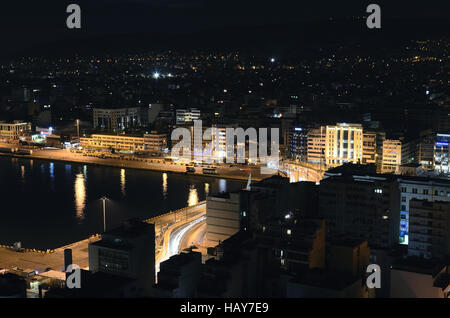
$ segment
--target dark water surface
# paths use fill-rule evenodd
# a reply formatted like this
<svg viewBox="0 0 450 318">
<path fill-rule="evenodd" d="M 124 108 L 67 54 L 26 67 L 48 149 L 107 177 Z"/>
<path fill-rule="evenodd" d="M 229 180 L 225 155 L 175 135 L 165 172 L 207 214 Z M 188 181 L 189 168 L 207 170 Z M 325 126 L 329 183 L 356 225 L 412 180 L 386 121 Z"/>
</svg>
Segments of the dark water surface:
<svg viewBox="0 0 450 318">
<path fill-rule="evenodd" d="M 109 199 L 106 204 L 107 225 L 108 229 L 118 225 L 124 220 L 133 217 L 144 219 L 187 206 L 189 202 L 193 202 L 205 200 L 207 192 L 232 191 L 245 187 L 245 182 L 214 178 L 191 176 L 180 174 L 116 168 L 12 158 L 0 157 L 0 244 L 12 245 L 15 241 L 21 241 L 24 248 L 52 249 L 85 238 L 90 235 L 103 232 L 103 218 L 101 197 L 105 196 Z"/>
</svg>

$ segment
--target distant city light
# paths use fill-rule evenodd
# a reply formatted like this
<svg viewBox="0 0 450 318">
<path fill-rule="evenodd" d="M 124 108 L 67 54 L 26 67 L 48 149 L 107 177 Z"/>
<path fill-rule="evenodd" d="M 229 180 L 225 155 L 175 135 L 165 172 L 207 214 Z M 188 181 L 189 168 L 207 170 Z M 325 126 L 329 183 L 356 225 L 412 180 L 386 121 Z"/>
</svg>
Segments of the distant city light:
<svg viewBox="0 0 450 318">
<path fill-rule="evenodd" d="M 158 72 L 154 72 L 152 76 L 153 76 L 154 79 L 158 79 L 160 77 L 160 73 Z"/>
<path fill-rule="evenodd" d="M 274 63 L 275 62 L 275 58 L 272 57 L 270 60 L 270 62 Z"/>
</svg>

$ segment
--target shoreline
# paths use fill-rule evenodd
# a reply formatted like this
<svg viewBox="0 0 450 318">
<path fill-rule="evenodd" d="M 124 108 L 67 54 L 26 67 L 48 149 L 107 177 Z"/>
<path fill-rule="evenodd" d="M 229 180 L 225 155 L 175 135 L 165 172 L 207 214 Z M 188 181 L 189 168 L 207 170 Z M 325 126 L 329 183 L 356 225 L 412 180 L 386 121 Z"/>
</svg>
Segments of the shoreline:
<svg viewBox="0 0 450 318">
<path fill-rule="evenodd" d="M 54 161 L 65 163 L 83 164 L 88 165 L 94 166 L 109 167 L 125 169 L 145 170 L 149 171 L 153 171 L 165 173 L 175 173 L 188 176 L 210 177 L 214 178 L 244 181 L 248 181 L 248 176 L 237 176 L 221 174 L 209 174 L 191 173 L 187 173 L 183 171 L 178 171 L 174 169 L 163 169 L 152 166 L 151 165 L 144 167 L 136 165 L 134 166 L 130 166 L 129 163 L 125 163 L 119 160 L 113 159 L 99 159 L 102 160 L 109 160 L 106 162 L 94 162 L 91 160 L 80 160 L 61 158 L 48 157 L 44 156 L 30 155 L 19 155 L 12 153 L 0 153 L 0 156 L 13 158 L 33 160 Z M 252 181 L 259 181 L 263 179 L 252 175 Z"/>
</svg>

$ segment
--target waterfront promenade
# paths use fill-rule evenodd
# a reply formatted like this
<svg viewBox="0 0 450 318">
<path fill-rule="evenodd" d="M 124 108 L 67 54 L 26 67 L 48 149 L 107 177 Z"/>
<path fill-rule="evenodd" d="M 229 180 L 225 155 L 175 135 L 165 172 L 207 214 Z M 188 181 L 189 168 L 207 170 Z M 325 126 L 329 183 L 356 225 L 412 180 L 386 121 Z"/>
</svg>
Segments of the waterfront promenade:
<svg viewBox="0 0 450 318">
<path fill-rule="evenodd" d="M 80 153 L 72 152 L 66 149 L 33 149 L 32 155 L 19 155 L 7 153 L 0 153 L 0 156 L 7 156 L 12 157 L 64 162 L 82 164 L 107 166 L 128 169 L 139 169 L 165 172 L 186 173 L 186 165 L 164 160 L 161 158 L 152 157 L 152 158 L 125 157 L 121 159 L 101 158 L 94 156 L 85 156 Z M 242 180 L 247 180 L 251 173 L 252 180 L 258 181 L 271 176 L 268 174 L 261 175 L 259 166 L 249 165 L 234 165 L 231 167 L 226 164 L 216 165 L 217 174 L 203 174 L 198 167 L 196 172 L 189 175 L 209 176 L 220 178 Z M 8 148 L 18 147 L 13 145 L 0 143 L 0 148 Z"/>
</svg>

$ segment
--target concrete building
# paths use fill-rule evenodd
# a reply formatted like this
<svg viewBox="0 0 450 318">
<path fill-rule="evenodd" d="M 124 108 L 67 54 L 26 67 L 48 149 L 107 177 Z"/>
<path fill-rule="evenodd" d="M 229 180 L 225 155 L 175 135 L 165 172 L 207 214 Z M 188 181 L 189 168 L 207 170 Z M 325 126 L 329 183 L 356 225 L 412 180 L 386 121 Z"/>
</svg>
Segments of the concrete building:
<svg viewBox="0 0 450 318">
<path fill-rule="evenodd" d="M 361 163 L 363 156 L 363 130 L 361 124 L 355 124 L 339 123 L 333 126 L 326 126 L 326 137 L 325 154 L 327 167 L 333 167 L 341 165 L 345 163 Z"/>
<path fill-rule="evenodd" d="M 153 297 L 171 298 L 190 298 L 194 297 L 198 286 L 201 275 L 202 257 L 201 253 L 197 252 L 182 252 L 181 254 L 173 256 L 160 264 L 160 270 L 158 274 L 158 283 L 154 286 L 152 294 Z"/>
<path fill-rule="evenodd" d="M 361 277 L 365 275 L 366 269 L 369 264 L 370 254 L 370 249 L 366 240 L 352 239 L 351 236 L 338 236 L 330 239 L 327 248 L 327 268 L 334 271 L 338 271 L 348 273 L 352 275 Z"/>
<path fill-rule="evenodd" d="M 409 233 L 409 222 L 410 200 L 413 199 L 424 200 L 432 202 L 437 201 L 441 201 L 450 202 L 450 180 L 419 177 L 413 177 L 403 176 L 398 178 L 398 182 L 401 197 L 400 200 L 400 243 L 404 244 L 408 244 L 409 238 L 408 231 Z"/>
<path fill-rule="evenodd" d="M 319 189 L 319 215 L 325 218 L 327 225 L 327 231 L 330 235 L 351 233 L 354 238 L 358 239 L 367 240 L 371 248 L 389 248 L 394 246 L 398 243 L 400 214 L 399 209 L 399 189 L 397 181 L 393 176 L 385 176 L 376 174 L 374 165 L 370 174 L 368 166 L 347 164 L 343 166 L 331 169 L 326 172 L 326 177 L 321 181 Z"/>
<path fill-rule="evenodd" d="M 215 246 L 237 233 L 240 229 L 240 195 L 238 191 L 233 193 L 223 193 L 206 197 L 206 219 L 207 217 L 206 239 L 209 245 Z"/>
<path fill-rule="evenodd" d="M 154 153 L 161 153 L 165 149 L 168 147 L 168 138 L 167 134 L 163 133 L 159 133 L 156 131 L 151 131 L 150 133 L 146 134 L 145 134 L 143 139 L 145 151 L 148 151 Z"/>
<path fill-rule="evenodd" d="M 193 108 L 189 108 L 191 109 L 177 109 L 176 112 L 176 124 L 184 124 L 193 122 L 195 120 L 199 120 L 201 117 L 201 113 L 199 109 Z"/>
<path fill-rule="evenodd" d="M 142 109 L 139 107 L 135 107 L 131 108 L 107 109 L 93 108 L 93 128 L 99 130 L 105 131 L 120 132 L 124 130 L 138 127 L 146 123 L 147 118 L 142 118 Z"/>
<path fill-rule="evenodd" d="M 419 143 L 418 156 L 418 164 L 420 164 L 424 170 L 428 170 L 433 171 L 435 162 L 435 152 L 436 134 L 429 130 L 420 133 Z"/>
<path fill-rule="evenodd" d="M 403 164 L 417 163 L 417 157 L 418 143 L 415 141 L 408 141 L 404 139 L 393 140 L 391 139 L 386 139 L 383 143 L 383 151 L 381 173 L 399 173 L 399 166 Z"/>
<path fill-rule="evenodd" d="M 136 220 L 127 220 L 122 226 L 104 233 L 101 240 L 93 243 L 89 243 L 89 269 L 93 272 L 102 272 L 130 278 L 137 279 L 141 287 L 145 292 L 148 297 L 151 293 L 151 289 L 155 282 L 155 229 L 154 224 L 150 224 Z"/>
<path fill-rule="evenodd" d="M 271 250 L 271 254 L 278 259 L 280 268 L 290 273 L 295 273 L 300 272 L 306 269 L 321 268 L 325 268 L 325 221 L 321 219 L 311 218 L 303 218 L 298 220 L 290 219 L 286 219 L 269 223 L 263 226 L 260 231 L 256 232 L 256 239 L 260 248 L 265 248 Z"/>
<path fill-rule="evenodd" d="M 317 164 L 325 166 L 325 161 L 326 131 L 326 127 L 323 126 L 319 128 L 312 129 L 308 132 L 307 143 L 307 159 L 309 163 Z"/>
<path fill-rule="evenodd" d="M 111 150 L 132 152 L 139 151 L 145 151 L 146 149 L 144 141 L 144 137 L 135 136 L 127 135 L 114 135 L 98 134 L 94 134 L 89 137 L 80 137 L 80 146 L 84 148 L 90 149 L 107 150 Z"/>
<path fill-rule="evenodd" d="M 291 128 L 289 134 L 289 152 L 291 157 L 296 159 L 302 162 L 306 162 L 308 154 L 308 129 L 303 127 L 296 126 Z"/>
<path fill-rule="evenodd" d="M 376 164 L 377 152 L 377 133 L 375 132 L 363 132 L 363 149 L 362 164 Z"/>
<path fill-rule="evenodd" d="M 31 123 L 23 122 L 19 121 L 15 121 L 12 123 L 8 123 L 0 121 L 0 140 L 6 141 L 7 142 L 18 141 L 20 136 L 25 136 L 29 133 L 31 132 Z"/>
<path fill-rule="evenodd" d="M 412 256 L 418 256 L 428 258 L 444 259 L 450 255 L 450 202 L 436 201 L 432 202 L 424 200 L 411 199 L 409 203 L 409 235 L 408 254 Z"/>
</svg>

